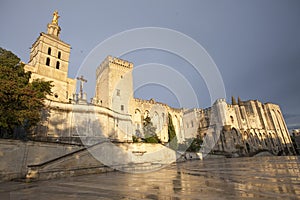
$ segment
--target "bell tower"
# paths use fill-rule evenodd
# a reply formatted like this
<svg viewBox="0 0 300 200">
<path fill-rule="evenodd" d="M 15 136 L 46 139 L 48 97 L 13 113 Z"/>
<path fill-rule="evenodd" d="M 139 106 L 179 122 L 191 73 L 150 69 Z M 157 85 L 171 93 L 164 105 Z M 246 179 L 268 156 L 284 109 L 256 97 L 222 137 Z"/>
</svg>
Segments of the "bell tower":
<svg viewBox="0 0 300 200">
<path fill-rule="evenodd" d="M 58 11 L 54 11 L 52 20 L 47 26 L 47 33 L 41 33 L 37 39 L 33 44 L 31 48 L 30 55 L 29 63 L 25 67 L 25 71 L 31 71 L 32 73 L 31 79 L 42 79 L 46 81 L 52 81 L 53 86 L 52 91 L 53 95 L 48 97 L 48 99 L 61 102 L 69 102 L 75 92 L 76 80 L 68 77 L 69 58 L 71 46 L 60 39 L 60 35 L 61 29 L 58 23 L 59 16 Z"/>
<path fill-rule="evenodd" d="M 48 28 L 47 32 L 48 34 L 58 38 L 59 39 L 60 32 L 61 28 L 58 25 L 58 19 L 60 16 L 58 15 L 58 11 L 56 10 L 55 12 L 54 10 L 52 22 L 48 24 L 47 28 Z"/>
</svg>

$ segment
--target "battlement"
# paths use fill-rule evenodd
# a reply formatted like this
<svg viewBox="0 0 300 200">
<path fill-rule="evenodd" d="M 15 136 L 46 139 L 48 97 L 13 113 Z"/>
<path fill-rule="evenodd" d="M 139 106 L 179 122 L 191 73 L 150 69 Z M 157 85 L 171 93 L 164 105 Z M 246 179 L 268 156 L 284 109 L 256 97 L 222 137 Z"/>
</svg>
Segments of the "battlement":
<svg viewBox="0 0 300 200">
<path fill-rule="evenodd" d="M 221 98 L 217 99 L 214 103 L 214 105 L 225 102 L 227 105 L 226 100 L 227 99 Z"/>
<path fill-rule="evenodd" d="M 106 67 L 110 67 L 114 66 L 115 67 L 119 67 L 127 69 L 132 69 L 133 67 L 133 63 L 119 58 L 108 55 L 104 60 L 99 66 L 96 71 L 96 76 L 98 77 Z"/>
<path fill-rule="evenodd" d="M 181 108 L 175 108 L 171 107 L 168 105 L 164 103 L 155 101 L 152 97 L 150 100 L 146 100 L 137 98 L 134 98 L 134 101 L 137 103 L 143 104 L 154 105 L 160 105 L 165 107 L 166 108 L 171 110 L 175 112 L 181 112 L 184 110 Z"/>
<path fill-rule="evenodd" d="M 129 68 L 129 69 L 133 68 L 133 63 L 130 62 L 116 57 L 108 56 L 107 55 L 108 62 L 114 64 L 124 67 Z"/>
<path fill-rule="evenodd" d="M 149 100 L 140 99 L 138 98 L 134 98 L 134 101 L 139 103 L 154 104 L 158 104 L 169 107 L 167 104 L 159 102 L 156 102 L 153 98 Z"/>
<path fill-rule="evenodd" d="M 202 112 L 202 109 L 200 108 L 193 108 L 191 109 L 187 109 L 183 111 L 183 114 L 188 114 L 193 112 L 197 112 L 195 113 L 200 112 L 198 113 Z"/>
</svg>

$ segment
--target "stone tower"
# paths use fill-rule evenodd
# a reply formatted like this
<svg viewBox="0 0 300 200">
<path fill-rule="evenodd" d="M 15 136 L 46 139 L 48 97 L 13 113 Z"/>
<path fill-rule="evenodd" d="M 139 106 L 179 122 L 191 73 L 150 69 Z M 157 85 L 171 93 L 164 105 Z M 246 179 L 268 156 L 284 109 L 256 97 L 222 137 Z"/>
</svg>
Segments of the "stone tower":
<svg viewBox="0 0 300 200">
<path fill-rule="evenodd" d="M 100 105 L 121 113 L 129 113 L 129 105 L 132 100 L 133 96 L 133 90 L 132 75 L 133 63 L 114 57 L 108 56 L 100 65 L 97 69 L 96 74 L 96 89 L 95 96 L 96 104 Z"/>
<path fill-rule="evenodd" d="M 46 98 L 54 101 L 65 102 L 69 102 L 72 96 L 75 91 L 76 83 L 75 79 L 68 78 L 68 69 L 70 52 L 71 46 L 60 39 L 60 33 L 61 29 L 58 24 L 58 20 L 59 16 L 57 10 L 53 14 L 53 18 L 51 22 L 47 26 L 47 33 L 42 32 L 34 43 L 31 48 L 29 64 L 25 65 L 25 71 L 32 71 L 31 80 L 36 79 L 42 79 L 46 81 L 52 81 L 53 86 L 52 91 L 53 95 Z"/>
</svg>

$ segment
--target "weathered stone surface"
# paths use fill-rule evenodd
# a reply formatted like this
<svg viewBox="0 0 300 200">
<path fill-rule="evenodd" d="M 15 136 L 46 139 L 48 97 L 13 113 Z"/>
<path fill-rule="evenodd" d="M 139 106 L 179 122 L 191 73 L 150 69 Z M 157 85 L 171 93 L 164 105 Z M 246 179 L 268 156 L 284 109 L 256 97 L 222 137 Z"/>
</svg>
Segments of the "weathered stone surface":
<svg viewBox="0 0 300 200">
<path fill-rule="evenodd" d="M 117 170 L 135 173 L 147 172 L 159 169 L 176 161 L 180 156 L 174 151 L 162 145 L 158 144 L 130 143 L 119 143 L 103 142 L 81 150 L 76 151 L 66 155 L 35 165 L 30 165 L 27 173 L 26 178 L 30 180 L 43 179 L 49 179 L 70 176 L 76 176 L 84 174 L 97 173 Z"/>
<path fill-rule="evenodd" d="M 56 22 L 48 25 L 48 33 L 42 33 L 32 47 L 29 62 L 25 69 L 33 72 L 32 79 L 39 78 L 53 81 L 54 87 L 54 96 L 48 98 L 53 101 L 47 102 L 49 113 L 45 113 L 45 122 L 39 126 L 33 138 L 74 138 L 80 138 L 85 144 L 90 145 L 106 139 L 124 142 L 132 142 L 132 136 L 143 137 L 143 120 L 146 116 L 150 117 L 157 134 L 162 143 L 168 142 L 168 112 L 171 116 L 179 143 L 183 143 L 188 138 L 202 137 L 204 142 L 201 152 L 205 155 L 211 151 L 219 151 L 231 154 L 249 155 L 261 150 L 268 150 L 276 154 L 283 155 L 294 154 L 294 149 L 279 106 L 271 103 L 264 104 L 256 100 L 243 101 L 238 97 L 238 104 L 233 98 L 233 105 L 226 103 L 225 99 L 218 99 L 210 108 L 202 109 L 198 108 L 190 109 L 174 109 L 165 104 L 156 102 L 154 99 L 146 100 L 135 99 L 133 95 L 133 84 L 132 75 L 133 63 L 109 55 L 96 70 L 96 92 L 92 104 L 71 104 L 69 100 L 73 95 L 76 81 L 67 77 L 70 50 L 70 46 L 59 39 L 60 28 Z M 53 63 L 61 62 L 59 69 Z M 46 63 L 48 58 L 51 63 Z"/>
<path fill-rule="evenodd" d="M 0 139 L 0 180 L 11 180 L 9 179 L 24 177 L 27 172 L 27 165 L 39 164 L 47 161 L 64 155 L 69 153 L 84 148 L 81 146 L 55 143 L 33 142 L 31 141 L 25 142 L 14 140 L 8 140 Z"/>
<path fill-rule="evenodd" d="M 53 22 L 48 24 L 47 28 L 47 33 L 41 33 L 31 48 L 30 54 L 30 58 L 29 63 L 25 67 L 25 71 L 32 71 L 31 80 L 38 79 L 42 79 L 46 81 L 51 81 L 54 86 L 52 89 L 53 95 L 49 96 L 48 95 L 48 99 L 55 101 L 64 102 L 68 102 L 72 99 L 75 92 L 76 86 L 76 80 L 68 77 L 68 72 L 70 52 L 71 46 L 61 40 L 60 40 L 59 36 L 61 28 L 57 23 L 55 25 Z"/>
<path fill-rule="evenodd" d="M 132 143 L 112 143 L 107 141 L 88 147 L 55 143 L 33 142 L 24 142 L 12 140 L 0 140 L 0 180 L 3 181 L 17 178 L 38 179 L 49 179 L 61 177 L 74 176 L 118 170 L 134 173 L 146 172 L 161 168 L 174 162 L 181 156 L 176 152 L 162 145 L 158 144 Z"/>
<path fill-rule="evenodd" d="M 193 161 L 173 164 L 163 169 L 149 173 L 142 173 L 136 174 L 116 172 L 97 174 L 43 181 L 25 183 L 23 182 L 8 182 L 0 183 L 0 199 L 16 199 L 61 200 L 82 199 L 86 200 L 105 199 L 199 199 L 203 200 L 220 199 L 253 199 L 257 200 L 274 199 L 299 199 L 300 192 L 299 165 L 299 157 L 264 157 L 248 158 L 226 159 L 210 159 L 203 161 Z"/>
<path fill-rule="evenodd" d="M 294 154 L 294 150 L 291 139 L 279 106 L 275 104 L 269 103 L 264 104 L 256 100 L 251 100 L 242 102 L 238 105 L 231 105 L 226 103 L 225 100 L 218 100 L 211 108 L 203 109 L 195 109 L 186 111 L 183 117 L 185 125 L 185 132 L 187 132 L 190 137 L 200 134 L 203 138 L 208 140 L 210 136 L 214 139 L 214 144 L 213 151 L 221 151 L 231 153 L 236 153 L 244 155 L 248 155 L 256 152 L 260 150 L 268 150 L 276 154 L 284 154 L 289 155 Z M 191 127 L 191 122 L 197 123 L 196 127 Z"/>
</svg>

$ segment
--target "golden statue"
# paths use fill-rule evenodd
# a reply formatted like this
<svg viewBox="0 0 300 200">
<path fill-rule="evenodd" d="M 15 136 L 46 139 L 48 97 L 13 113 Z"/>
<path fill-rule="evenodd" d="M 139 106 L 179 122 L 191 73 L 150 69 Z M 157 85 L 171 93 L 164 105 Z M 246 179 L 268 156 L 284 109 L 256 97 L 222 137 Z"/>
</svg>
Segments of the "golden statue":
<svg viewBox="0 0 300 200">
<path fill-rule="evenodd" d="M 60 16 L 59 17 L 58 12 L 56 9 L 53 14 L 52 24 L 58 25 L 58 19 Z"/>
</svg>

